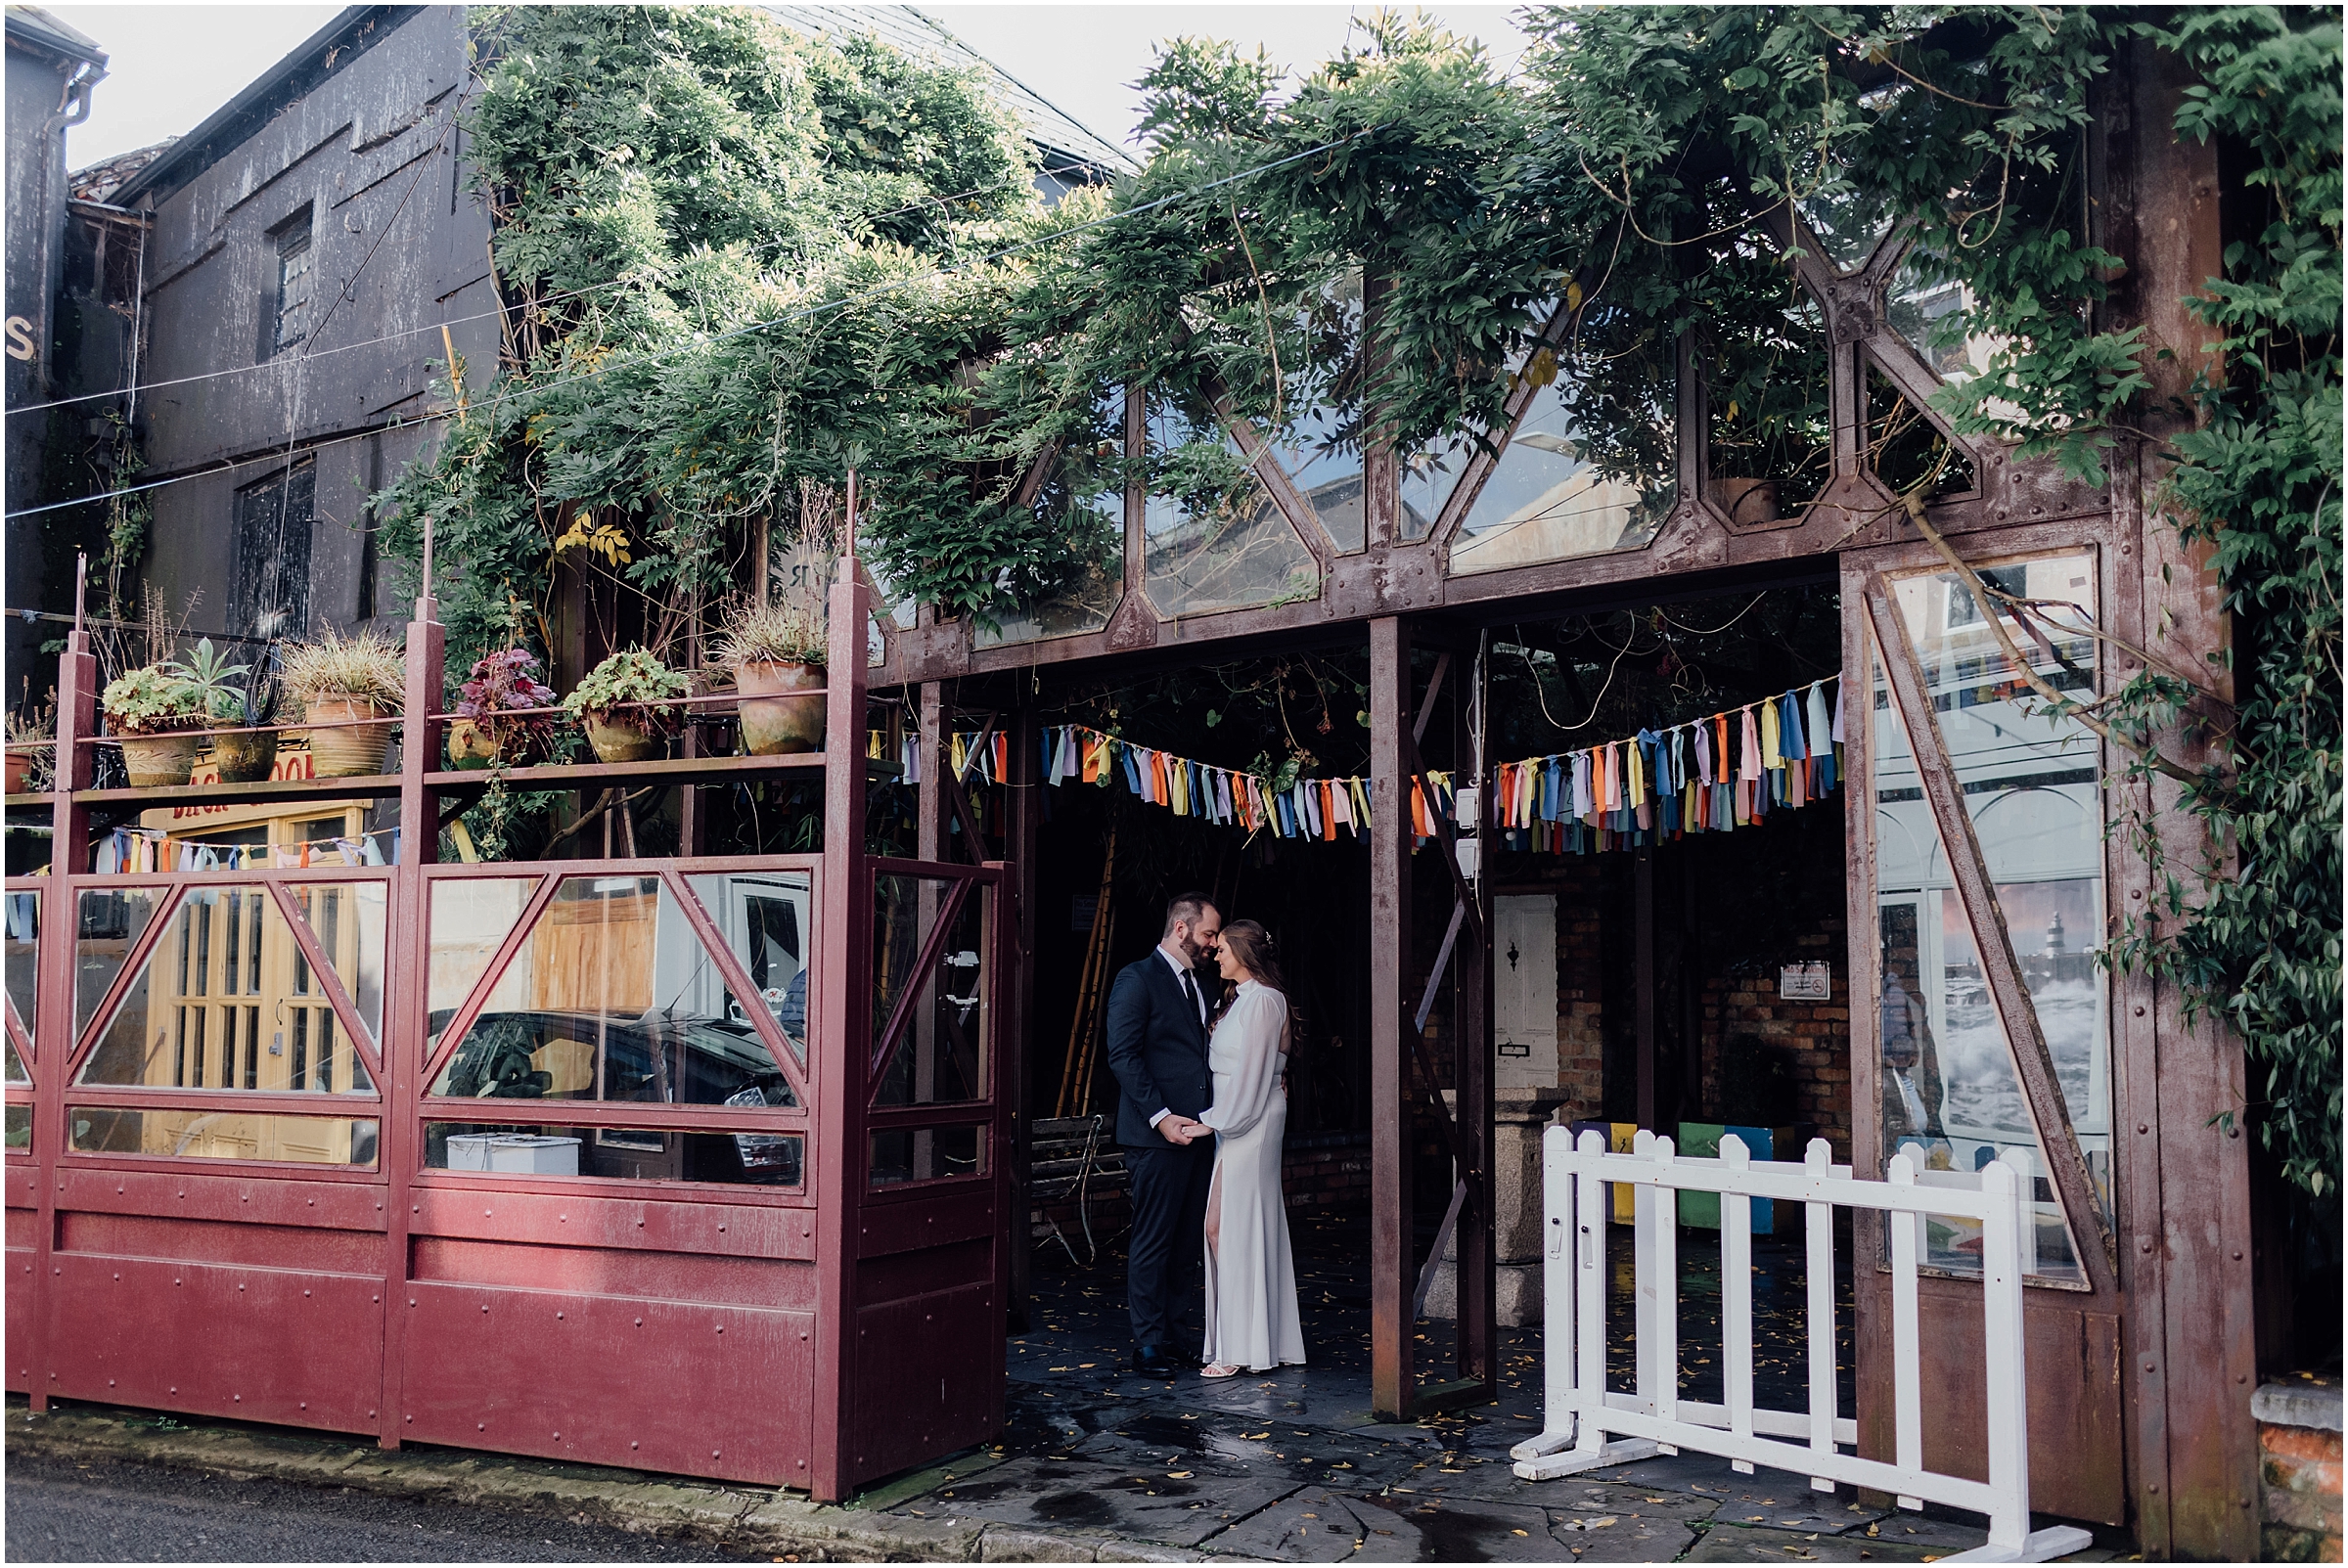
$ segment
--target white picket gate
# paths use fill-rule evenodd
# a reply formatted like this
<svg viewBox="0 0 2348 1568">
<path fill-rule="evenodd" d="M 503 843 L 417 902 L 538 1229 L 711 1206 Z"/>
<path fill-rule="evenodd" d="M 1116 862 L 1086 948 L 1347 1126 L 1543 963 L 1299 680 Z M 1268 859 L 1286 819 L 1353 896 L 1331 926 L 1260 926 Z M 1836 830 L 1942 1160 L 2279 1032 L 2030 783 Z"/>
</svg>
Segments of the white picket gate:
<svg viewBox="0 0 2348 1568">
<path fill-rule="evenodd" d="M 1917 1172 L 1905 1154 L 1892 1160 L 1888 1182 L 1860 1181 L 1814 1139 L 1802 1163 L 1752 1161 L 1740 1139 L 1724 1136 L 1718 1159 L 1676 1157 L 1671 1140 L 1641 1131 L 1629 1154 L 1608 1154 L 1599 1134 L 1553 1127 L 1545 1136 L 1545 1429 L 1512 1451 L 1517 1476 L 1538 1481 L 1684 1449 L 1724 1456 L 1747 1474 L 1757 1465 L 1806 1474 L 1820 1492 L 1845 1484 L 1891 1494 L 1912 1510 L 1927 1501 L 1988 1515 L 1988 1544 L 1944 1561 L 2047 1561 L 2087 1547 L 2093 1538 L 2075 1526 L 2030 1530 L 2022 1296 L 2022 1237 L 2034 1232 L 2028 1181 L 1996 1161 L 1976 1176 Z M 1922 1460 L 1917 1265 L 1925 1213 L 1977 1219 L 1982 1226 L 1988 1481 L 1929 1471 Z M 1833 1218 L 1835 1205 L 1889 1215 L 1892 1285 L 1894 1457 L 1890 1462 L 1858 1456 L 1856 1421 L 1837 1412 Z M 1805 1205 L 1809 1406 L 1801 1412 L 1754 1408 L 1750 1202 L 1758 1197 Z M 1679 1191 L 1720 1194 L 1724 1405 L 1679 1397 L 1677 1229 Z M 1636 1393 L 1606 1393 L 1607 1185 L 1634 1187 Z"/>
</svg>

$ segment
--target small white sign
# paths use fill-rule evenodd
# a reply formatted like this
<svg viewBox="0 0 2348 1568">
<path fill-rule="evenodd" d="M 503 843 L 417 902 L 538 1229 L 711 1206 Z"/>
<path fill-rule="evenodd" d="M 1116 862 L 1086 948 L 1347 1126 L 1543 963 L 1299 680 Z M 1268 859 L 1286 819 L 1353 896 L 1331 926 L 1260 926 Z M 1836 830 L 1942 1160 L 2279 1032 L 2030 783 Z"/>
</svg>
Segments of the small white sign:
<svg viewBox="0 0 2348 1568">
<path fill-rule="evenodd" d="M 1831 966 L 1824 962 L 1782 965 L 1779 986 L 1781 999 L 1807 1001 L 1829 1001 L 1832 994 Z"/>
</svg>

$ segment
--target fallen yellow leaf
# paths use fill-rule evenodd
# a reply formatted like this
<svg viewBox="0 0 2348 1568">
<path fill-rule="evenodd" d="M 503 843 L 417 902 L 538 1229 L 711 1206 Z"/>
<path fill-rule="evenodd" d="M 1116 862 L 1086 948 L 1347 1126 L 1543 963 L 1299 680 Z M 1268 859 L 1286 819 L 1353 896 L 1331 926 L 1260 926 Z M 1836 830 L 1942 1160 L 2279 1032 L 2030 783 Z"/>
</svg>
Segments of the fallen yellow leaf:
<svg viewBox="0 0 2348 1568">
<path fill-rule="evenodd" d="M 1187 1479 L 1192 1478 L 1194 1472 L 1184 1471 L 1178 1472 L 1168 1472 L 1167 1475 L 1169 1479 Z"/>
</svg>

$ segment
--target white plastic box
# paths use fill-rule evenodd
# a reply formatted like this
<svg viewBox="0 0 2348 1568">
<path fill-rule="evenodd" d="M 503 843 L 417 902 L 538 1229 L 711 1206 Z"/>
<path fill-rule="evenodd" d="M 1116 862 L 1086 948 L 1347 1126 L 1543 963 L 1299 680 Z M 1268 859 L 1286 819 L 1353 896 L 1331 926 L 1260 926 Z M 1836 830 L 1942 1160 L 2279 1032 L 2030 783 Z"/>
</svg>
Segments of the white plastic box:
<svg viewBox="0 0 2348 1568">
<path fill-rule="evenodd" d="M 499 1172 L 576 1176 L 579 1170 L 580 1139 L 573 1137 L 523 1135 L 504 1135 L 491 1139 L 488 1147 L 488 1169 Z"/>
</svg>

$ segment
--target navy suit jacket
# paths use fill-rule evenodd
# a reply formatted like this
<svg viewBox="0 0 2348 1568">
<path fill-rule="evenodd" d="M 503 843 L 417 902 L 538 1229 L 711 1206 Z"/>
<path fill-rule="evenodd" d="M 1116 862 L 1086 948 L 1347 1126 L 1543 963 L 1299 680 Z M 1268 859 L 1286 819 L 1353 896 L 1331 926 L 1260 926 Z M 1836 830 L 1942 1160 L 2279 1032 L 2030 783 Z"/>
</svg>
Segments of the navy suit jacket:
<svg viewBox="0 0 2348 1568">
<path fill-rule="evenodd" d="M 1194 1119 L 1209 1106 L 1212 1090 L 1205 1028 L 1163 954 L 1153 948 L 1150 954 L 1121 970 L 1111 986 L 1106 1008 L 1106 1058 L 1120 1088 L 1116 1136 L 1122 1145 L 1139 1148 L 1169 1146 L 1149 1121 L 1161 1108 Z"/>
</svg>

